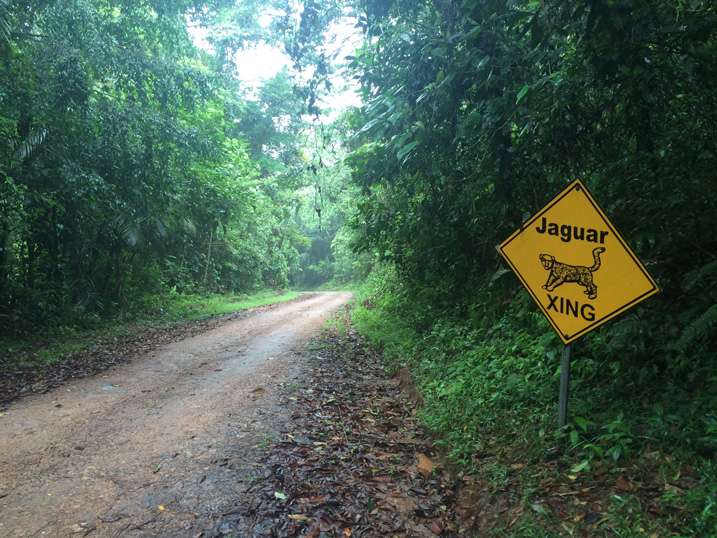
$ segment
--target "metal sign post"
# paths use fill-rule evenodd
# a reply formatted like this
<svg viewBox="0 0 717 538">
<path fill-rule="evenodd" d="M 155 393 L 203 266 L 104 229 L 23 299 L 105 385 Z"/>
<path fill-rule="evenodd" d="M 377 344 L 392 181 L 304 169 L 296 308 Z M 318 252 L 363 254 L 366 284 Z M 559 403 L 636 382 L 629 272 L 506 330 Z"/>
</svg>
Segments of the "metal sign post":
<svg viewBox="0 0 717 538">
<path fill-rule="evenodd" d="M 571 359 L 571 343 L 564 345 L 562 354 L 561 365 L 560 391 L 559 396 L 558 428 L 563 428 L 567 422 L 567 415 L 569 392 L 570 361 Z"/>
</svg>

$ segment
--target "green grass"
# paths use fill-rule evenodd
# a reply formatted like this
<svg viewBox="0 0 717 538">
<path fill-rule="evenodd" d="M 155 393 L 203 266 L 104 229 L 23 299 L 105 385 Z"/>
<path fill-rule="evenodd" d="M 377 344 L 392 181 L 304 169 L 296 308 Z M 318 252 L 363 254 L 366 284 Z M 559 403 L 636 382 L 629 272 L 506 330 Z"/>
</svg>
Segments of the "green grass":
<svg viewBox="0 0 717 538">
<path fill-rule="evenodd" d="M 293 291 L 283 292 L 265 291 L 250 296 L 244 295 L 218 295 L 207 298 L 193 295 L 182 295 L 176 294 L 162 301 L 158 308 L 163 311 L 158 314 L 157 309 L 151 311 L 155 318 L 167 318 L 171 325 L 173 321 L 181 322 L 206 319 L 214 316 L 223 315 L 260 306 L 288 301 L 297 298 L 303 292 Z M 152 315 L 143 317 L 148 321 L 152 321 Z"/>
<path fill-rule="evenodd" d="M 347 329 L 345 322 L 340 317 L 332 316 L 325 323 L 325 328 L 329 330 L 335 330 L 340 337 L 345 337 Z"/>
<path fill-rule="evenodd" d="M 271 436 L 266 434 L 263 434 L 260 442 L 258 443 L 257 447 L 264 450 L 268 450 L 271 446 L 273 444 L 273 440 Z"/>
<path fill-rule="evenodd" d="M 102 320 L 94 324 L 90 330 L 80 330 L 74 327 L 63 326 L 41 332 L 35 338 L 20 340 L 0 340 L 0 371 L 8 372 L 59 363 L 71 354 L 80 352 L 93 346 L 137 331 L 138 326 L 159 329 L 168 328 L 192 321 L 197 321 L 265 305 L 289 301 L 303 294 L 297 291 L 284 292 L 264 291 L 251 295 L 219 295 L 208 297 L 171 293 L 166 296 L 148 299 L 144 306 L 152 306 L 134 314 L 125 313 L 120 319 Z"/>
</svg>

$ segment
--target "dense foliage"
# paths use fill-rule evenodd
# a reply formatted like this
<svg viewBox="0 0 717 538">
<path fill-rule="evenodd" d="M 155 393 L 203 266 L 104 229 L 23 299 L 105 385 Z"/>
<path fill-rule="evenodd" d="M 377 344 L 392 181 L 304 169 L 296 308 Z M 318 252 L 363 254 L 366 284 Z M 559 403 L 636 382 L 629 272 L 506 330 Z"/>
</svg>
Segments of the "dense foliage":
<svg viewBox="0 0 717 538">
<path fill-rule="evenodd" d="M 716 184 L 717 66 L 712 62 L 717 15 L 708 3 L 579 2 L 570 6 L 559 3 L 464 2 L 366 2 L 363 23 L 369 39 L 354 59 L 367 100 L 359 135 L 364 141 L 349 158 L 362 194 L 356 223 L 359 248 L 373 249 L 397 268 L 401 291 L 420 303 L 464 320 L 468 328 L 486 329 L 506 310 L 505 304 L 521 299 L 516 280 L 508 275 L 494 247 L 575 177 L 582 178 L 658 280 L 664 293 L 594 337 L 607 339 L 600 356 L 629 350 L 620 363 L 662 374 L 689 353 L 695 369 L 711 367 L 715 333 L 717 198 Z M 417 329 L 427 330 L 435 323 L 435 313 L 422 308 L 413 318 Z"/>
<path fill-rule="evenodd" d="M 714 302 L 714 280 L 693 286 L 714 270 L 715 240 L 716 67 L 712 60 L 717 15 L 708 3 L 577 2 L 569 6 L 559 2 L 368 2 L 364 22 L 369 39 L 354 60 L 368 102 L 362 134 L 365 142 L 351 157 L 356 179 L 363 188 L 362 241 L 399 266 L 407 281 L 456 295 L 477 287 L 471 280 L 499 267 L 494 247 L 575 177 L 583 179 L 659 280 L 664 290 L 660 315 L 671 318 L 678 313 L 671 307 L 690 286 L 695 292 L 692 312 L 677 327 L 705 312 Z"/>
<path fill-rule="evenodd" d="M 353 153 L 348 160 L 360 192 L 354 224 L 356 248 L 377 253 L 381 260 L 356 315 L 361 327 L 387 346 L 399 363 L 409 366 L 427 400 L 423 417 L 455 459 L 468 465 L 501 437 L 540 460 L 548 455 L 555 423 L 560 342 L 494 248 L 573 180 L 580 177 L 659 282 L 663 292 L 581 340 L 574 348 L 571 455 L 585 461 L 576 467 L 588 470 L 595 460 L 623 458 L 655 445 L 699 466 L 704 485 L 671 523 L 674 531 L 703 536 L 717 521 L 714 500 L 717 435 L 717 304 L 717 65 L 714 61 L 717 13 L 709 2 L 583 1 L 363 1 L 359 20 L 367 39 L 351 61 L 361 83 L 366 105 L 357 119 Z"/>
<path fill-rule="evenodd" d="M 201 2 L 85 0 L 79 2 L 39 1 L 4 3 L 0 6 L 0 136 L 5 142 L 0 149 L 0 322 L 10 336 L 20 336 L 37 327 L 59 324 L 84 325 L 97 321 L 102 314 L 154 308 L 155 296 L 168 292 L 244 292 L 263 287 L 286 287 L 290 268 L 299 264 L 296 247 L 304 243 L 291 219 L 297 189 L 306 173 L 299 150 L 305 103 L 295 95 L 290 73 L 282 72 L 255 96 L 244 96 L 230 66 L 233 51 L 248 44 L 249 34 L 264 37 L 269 31 L 256 22 L 260 11 L 253 2 L 238 14 L 231 3 L 206 5 Z M 189 19 L 195 27 L 203 23 L 212 52 L 198 50 L 188 32 Z M 240 17 L 247 35 L 227 41 L 223 24 Z"/>
</svg>

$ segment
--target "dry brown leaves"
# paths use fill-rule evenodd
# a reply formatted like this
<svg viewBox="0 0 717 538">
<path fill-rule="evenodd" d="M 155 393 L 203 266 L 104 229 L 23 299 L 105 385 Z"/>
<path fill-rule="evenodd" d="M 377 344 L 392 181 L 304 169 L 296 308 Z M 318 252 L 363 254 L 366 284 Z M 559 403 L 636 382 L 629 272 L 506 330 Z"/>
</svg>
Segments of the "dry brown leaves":
<svg viewBox="0 0 717 538">
<path fill-rule="evenodd" d="M 314 537 L 341 536 L 381 537 L 414 537 L 459 536 L 468 531 L 473 521 L 468 507 L 460 503 L 455 492 L 462 482 L 437 465 L 429 442 L 415 417 L 414 403 L 395 381 L 389 379 L 378 355 L 365 345 L 357 334 L 350 330 L 340 339 L 335 332 L 324 336 L 320 349 L 312 351 L 310 381 L 291 394 L 296 410 L 291 417 L 292 430 L 258 457 L 261 471 L 254 484 L 241 493 L 236 506 L 222 517 L 215 527 L 220 533 L 247 536 Z"/>
</svg>

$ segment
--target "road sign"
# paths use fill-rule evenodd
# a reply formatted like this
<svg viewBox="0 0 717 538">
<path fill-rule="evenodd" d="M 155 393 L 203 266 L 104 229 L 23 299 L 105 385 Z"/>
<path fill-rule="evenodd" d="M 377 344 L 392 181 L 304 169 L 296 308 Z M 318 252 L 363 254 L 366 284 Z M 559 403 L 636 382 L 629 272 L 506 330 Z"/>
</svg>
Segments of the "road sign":
<svg viewBox="0 0 717 538">
<path fill-rule="evenodd" d="M 580 181 L 576 180 L 499 246 L 500 252 L 520 279 L 566 345 L 659 291 L 657 284 Z"/>
</svg>

